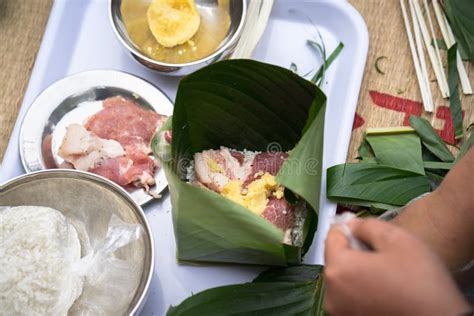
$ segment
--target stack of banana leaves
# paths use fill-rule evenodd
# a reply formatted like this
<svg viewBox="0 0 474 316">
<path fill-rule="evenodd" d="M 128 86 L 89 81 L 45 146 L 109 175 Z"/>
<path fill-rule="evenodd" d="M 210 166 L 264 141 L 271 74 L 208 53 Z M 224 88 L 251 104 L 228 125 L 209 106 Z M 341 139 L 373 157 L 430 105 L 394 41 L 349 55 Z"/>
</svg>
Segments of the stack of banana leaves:
<svg viewBox="0 0 474 316">
<path fill-rule="evenodd" d="M 404 206 L 413 199 L 432 191 L 438 186 L 446 174 L 465 153 L 474 141 L 473 135 L 466 140 L 455 157 L 427 120 L 411 115 L 410 120 L 410 127 L 379 129 L 368 129 L 359 150 L 359 162 L 342 164 L 329 168 L 327 172 L 327 195 L 329 199 L 339 203 L 351 206 L 356 206 L 373 214 L 377 214 Z"/>
</svg>

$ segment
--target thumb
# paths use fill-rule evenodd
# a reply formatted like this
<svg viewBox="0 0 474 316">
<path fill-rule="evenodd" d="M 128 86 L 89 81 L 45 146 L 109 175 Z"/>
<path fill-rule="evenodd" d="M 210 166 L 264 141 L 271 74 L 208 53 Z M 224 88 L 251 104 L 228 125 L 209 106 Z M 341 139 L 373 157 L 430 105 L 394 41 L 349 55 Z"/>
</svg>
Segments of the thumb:
<svg viewBox="0 0 474 316">
<path fill-rule="evenodd" d="M 348 223 L 354 237 L 355 237 L 375 250 L 379 250 L 391 248 L 398 243 L 403 236 L 403 231 L 398 227 L 387 222 L 375 219 L 355 219 Z"/>
<path fill-rule="evenodd" d="M 325 256 L 326 264 L 333 261 L 340 254 L 345 250 L 349 250 L 350 248 L 349 243 L 346 237 L 339 228 L 334 225 L 330 228 L 325 243 Z"/>
</svg>

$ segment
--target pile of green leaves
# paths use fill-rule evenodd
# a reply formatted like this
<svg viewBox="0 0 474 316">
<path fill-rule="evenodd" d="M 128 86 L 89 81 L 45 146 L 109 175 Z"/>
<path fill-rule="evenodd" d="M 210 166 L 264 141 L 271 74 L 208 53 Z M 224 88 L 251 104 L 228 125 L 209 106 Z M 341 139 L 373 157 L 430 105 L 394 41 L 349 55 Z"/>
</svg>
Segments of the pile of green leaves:
<svg viewBox="0 0 474 316">
<path fill-rule="evenodd" d="M 368 208 L 375 212 L 397 208 L 405 205 L 413 199 L 424 193 L 430 192 L 438 186 L 446 174 L 460 157 L 464 154 L 474 141 L 472 135 L 464 144 L 456 159 L 452 154 L 444 142 L 432 127 L 429 122 L 422 118 L 411 116 L 410 120 L 411 128 L 394 129 L 383 132 L 367 133 L 359 150 L 359 163 L 349 163 L 333 166 L 327 170 L 327 195 L 330 200 L 347 205 L 354 205 Z"/>
<path fill-rule="evenodd" d="M 167 311 L 167 316 L 206 315 L 213 316 L 242 314 L 249 315 L 310 315 L 315 316 L 324 315 L 323 308 L 323 299 L 324 295 L 322 271 L 323 267 L 319 265 L 302 265 L 288 268 L 275 268 L 264 271 L 249 283 L 219 287 L 207 290 L 194 295 L 183 301 L 180 305 L 172 307 Z"/>
</svg>

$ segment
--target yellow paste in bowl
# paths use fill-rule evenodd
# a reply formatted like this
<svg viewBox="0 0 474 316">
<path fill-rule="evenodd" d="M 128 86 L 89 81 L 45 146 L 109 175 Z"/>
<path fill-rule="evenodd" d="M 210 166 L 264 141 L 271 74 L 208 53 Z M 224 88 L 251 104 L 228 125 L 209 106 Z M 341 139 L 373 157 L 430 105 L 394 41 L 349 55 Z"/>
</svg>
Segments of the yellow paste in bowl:
<svg viewBox="0 0 474 316">
<path fill-rule="evenodd" d="M 193 0 L 123 0 L 121 10 L 123 21 L 130 39 L 142 53 L 155 60 L 168 63 L 177 64 L 191 62 L 208 56 L 217 50 L 228 32 L 230 24 L 229 9 L 229 0 L 219 0 L 217 6 L 196 6 Z"/>
</svg>

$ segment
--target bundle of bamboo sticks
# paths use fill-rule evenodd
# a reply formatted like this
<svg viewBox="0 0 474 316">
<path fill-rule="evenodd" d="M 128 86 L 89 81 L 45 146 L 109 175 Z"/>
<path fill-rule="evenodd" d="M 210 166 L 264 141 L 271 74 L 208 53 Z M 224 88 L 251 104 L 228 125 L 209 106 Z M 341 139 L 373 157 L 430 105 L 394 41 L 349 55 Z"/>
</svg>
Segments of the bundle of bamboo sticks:
<svg viewBox="0 0 474 316">
<path fill-rule="evenodd" d="M 237 45 L 231 57 L 232 59 L 245 58 L 251 58 L 252 54 L 258 43 L 266 28 L 273 5 L 273 0 L 250 0 L 245 23 L 240 40 Z"/>
<path fill-rule="evenodd" d="M 401 8 L 407 34 L 412 57 L 425 111 L 432 112 L 434 109 L 433 99 L 430 87 L 427 64 L 425 58 L 425 52 L 427 53 L 437 81 L 440 92 L 443 98 L 447 98 L 450 96 L 448 82 L 439 51 L 439 47 L 435 34 L 435 27 L 432 19 L 430 6 L 427 0 L 400 0 Z M 434 10 L 436 20 L 443 39 L 448 48 L 455 44 L 455 39 L 451 28 L 438 0 L 432 0 L 431 5 Z M 463 93 L 466 94 L 472 94 L 472 90 L 467 73 L 462 62 L 460 55 L 458 51 L 456 63 Z"/>
</svg>

